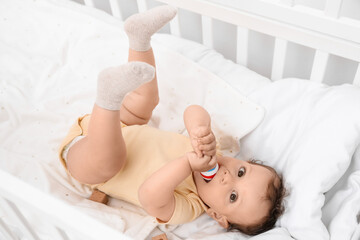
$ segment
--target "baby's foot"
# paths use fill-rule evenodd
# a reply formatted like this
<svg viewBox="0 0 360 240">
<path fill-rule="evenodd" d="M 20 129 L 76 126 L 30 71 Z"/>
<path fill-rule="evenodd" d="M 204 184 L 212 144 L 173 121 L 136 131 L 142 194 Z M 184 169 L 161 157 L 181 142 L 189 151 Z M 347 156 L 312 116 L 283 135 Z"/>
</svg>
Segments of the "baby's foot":
<svg viewBox="0 0 360 240">
<path fill-rule="evenodd" d="M 159 30 L 165 25 L 172 19 L 173 19 L 177 12 L 176 8 L 166 5 L 157 7 L 153 8 L 145 12 L 136 14 L 129 17 L 125 22 L 124 27 L 129 39 L 129 47 L 134 50 L 139 51 L 146 51 L 150 49 L 150 44 L 151 36 Z"/>
<path fill-rule="evenodd" d="M 100 73 L 98 77 L 97 94 L 96 103 L 99 107 L 110 110 L 119 110 L 121 106 L 121 102 L 127 93 L 132 91 L 144 83 L 151 81 L 155 75 L 155 68 L 149 64 L 142 62 L 130 62 L 123 65 L 116 67 L 111 67 L 104 70 Z"/>
</svg>

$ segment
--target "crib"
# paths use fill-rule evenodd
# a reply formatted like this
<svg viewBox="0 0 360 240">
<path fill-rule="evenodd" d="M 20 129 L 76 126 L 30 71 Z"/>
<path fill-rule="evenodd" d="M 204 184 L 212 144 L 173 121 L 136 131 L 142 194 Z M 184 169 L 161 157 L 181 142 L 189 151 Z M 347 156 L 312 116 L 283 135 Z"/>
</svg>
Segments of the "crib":
<svg viewBox="0 0 360 240">
<path fill-rule="evenodd" d="M 257 115 L 258 125 L 266 112 L 271 113 L 272 108 L 269 102 L 275 105 L 275 100 L 264 98 L 265 86 L 277 96 L 286 98 L 326 109 L 321 116 L 314 114 L 312 118 L 334 117 L 330 110 L 332 105 L 343 114 L 333 121 L 344 123 L 315 132 L 329 134 L 344 142 L 343 153 L 328 153 L 341 159 L 329 164 L 336 173 L 325 177 L 318 183 L 322 194 L 317 193 L 316 204 L 321 207 L 314 210 L 319 217 L 311 222 L 312 228 L 302 228 L 308 219 L 299 219 L 298 230 L 294 224 L 281 228 L 298 214 L 291 212 L 279 222 L 275 230 L 252 238 L 257 239 L 360 239 L 360 209 L 359 205 L 360 183 L 359 111 L 360 99 L 360 19 L 342 15 L 348 0 L 323 0 L 321 10 L 300 5 L 294 0 L 222 0 L 132 0 L 112 0 L 106 1 L 84 0 L 84 2 L 39 0 L 34 1 L 18 0 L 0 3 L 3 7 L 0 13 L 4 14 L 0 27 L 8 24 L 26 8 L 30 7 L 28 16 L 41 10 L 44 14 L 28 21 L 27 28 L 33 30 L 23 35 L 47 45 L 41 38 L 41 33 L 51 35 L 51 28 L 37 29 L 35 25 L 46 20 L 41 18 L 60 8 L 64 18 L 76 19 L 79 10 L 79 20 L 89 24 L 95 33 L 86 38 L 80 36 L 76 41 L 92 41 L 105 35 L 98 36 L 95 31 L 103 26 L 109 32 L 116 27 L 121 28 L 123 21 L 136 11 L 141 12 L 158 5 L 169 4 L 179 8 L 179 13 L 154 40 L 162 56 L 159 62 L 165 62 L 169 59 L 178 58 L 190 66 L 199 67 L 208 78 L 222 79 L 233 92 L 237 91 L 248 99 L 264 105 L 265 110 Z M 45 165 L 56 158 L 56 150 L 52 147 L 59 143 L 60 136 L 49 138 L 50 150 L 45 153 L 31 153 L 31 147 L 20 147 L 29 144 L 42 144 L 35 131 L 29 140 L 15 139 L 11 136 L 24 120 L 40 126 L 40 121 L 32 117 L 28 120 L 12 116 L 17 111 L 22 111 L 23 116 L 31 116 L 34 111 L 49 120 L 63 119 L 89 109 L 80 105 L 82 95 L 90 102 L 93 89 L 87 88 L 78 96 L 59 97 L 59 102 L 55 101 L 55 95 L 46 98 L 56 109 L 73 106 L 74 111 L 64 112 L 57 110 L 54 116 L 44 115 L 43 110 L 53 108 L 44 103 L 39 108 L 36 102 L 41 96 L 47 96 L 43 90 L 34 90 L 31 104 L 19 101 L 18 104 L 30 104 L 34 109 L 25 108 L 18 110 L 9 102 L 8 94 L 22 95 L 24 90 L 13 90 L 8 83 L 10 79 L 4 70 L 0 70 L 0 124 L 1 128 L 0 195 L 0 239 L 127 239 L 138 238 L 135 232 L 145 228 L 134 228 L 125 233 L 126 225 L 122 230 L 97 219 L 96 212 L 89 214 L 84 209 L 94 207 L 111 215 L 104 217 L 113 220 L 110 207 L 82 202 L 90 191 L 73 182 L 69 184 L 58 181 L 71 189 L 81 189 L 80 194 L 67 202 L 68 193 L 56 193 L 51 184 L 35 183 L 41 179 L 49 179 L 58 173 Z M 150 226 L 143 238 L 148 239 L 163 232 L 167 233 L 169 239 L 248 239 L 245 235 L 231 233 L 227 235 L 221 230 L 207 234 L 199 233 L 189 224 L 176 232 L 173 226 L 153 230 L 157 225 Z M 57 73 L 52 66 L 35 76 L 60 79 L 69 77 L 70 72 L 75 73 L 68 55 L 78 46 L 76 42 L 66 42 L 60 55 L 57 65 L 68 69 Z M 253 147 L 263 133 L 276 134 L 268 129 L 274 125 L 249 133 L 242 133 L 234 140 L 245 139 L 240 148 L 249 149 L 259 157 L 266 160 L 268 156 L 276 159 L 277 155 Z M 8 57 L 18 55 L 17 49 L 7 50 L 9 35 L 18 33 L 7 25 L 6 32 L 0 39 L 3 43 L 0 47 L 0 68 L 6 69 L 9 65 Z M 44 174 L 35 170 L 27 175 L 7 161 L 16 158 L 27 159 L 23 168 L 32 169 L 31 164 L 44 170 Z M 285 87 L 293 88 L 293 92 L 301 91 L 326 96 L 307 101 L 304 95 L 292 95 L 283 91 Z M 302 122 L 295 126 L 287 124 L 290 133 L 300 137 L 309 129 Z M 273 164 L 279 169 L 284 169 L 284 175 L 294 173 L 292 168 L 287 169 L 286 159 Z M 66 20 L 58 23 L 60 29 L 73 36 L 80 33 L 66 31 Z M 95 65 L 84 65 L 89 69 L 89 75 L 96 75 L 98 68 L 90 69 Z M 49 128 L 49 134 L 60 133 L 68 129 Z M 213 227 L 210 221 L 204 216 L 199 221 Z M 288 114 L 304 113 L 304 109 L 300 107 Z M 62 89 L 54 81 L 48 88 Z M 347 212 L 353 212 L 348 222 L 344 222 Z M 360 4 L 354 1 L 353 6 L 360 13 Z M 289 181 L 300 182 L 301 178 L 289 177 Z M 331 141 L 324 149 L 336 148 Z M 309 170 L 309 176 L 315 177 L 323 173 L 313 173 Z M 288 207 L 298 206 L 299 202 L 294 200 Z M 35 227 L 39 222 L 46 222 L 45 227 Z M 291 159 L 286 150 L 277 150 Z M 268 84 L 283 85 L 278 90 Z M 33 159 L 48 159 L 40 164 Z M 318 166 L 308 164 L 309 168 L 322 169 Z M 18 79 L 21 75 L 12 74 L 11 78 Z M 194 235 L 182 234 L 190 229 Z M 154 123 L 165 124 L 154 117 Z M 235 77 L 237 73 L 241 73 L 241 81 Z M 29 56 L 38 52 L 29 49 Z M 345 134 L 341 135 L 333 129 L 339 129 Z M 263 121 L 276 122 L 265 117 Z M 309 79 L 302 81 L 294 80 L 294 78 Z M 30 85 L 25 85 L 25 89 L 33 89 Z M 25 36 L 24 46 L 29 47 Z M 294 189 L 294 196 L 301 191 Z M 238 147 L 230 146 L 232 152 Z M 90 45 L 96 47 L 106 47 L 102 45 Z M 88 78 L 77 74 L 77 78 Z M 71 120 L 61 126 L 68 126 Z M 87 31 L 86 27 L 77 31 Z M 159 71 L 165 68 L 160 64 Z M 79 48 L 79 54 L 85 52 Z M 196 47 L 200 50 L 190 51 Z M 326 141 L 326 137 L 318 139 Z M 63 170 L 59 175 L 66 174 Z M 171 50 L 171 54 L 164 53 Z M 337 100 L 332 102 L 331 97 Z"/>
</svg>

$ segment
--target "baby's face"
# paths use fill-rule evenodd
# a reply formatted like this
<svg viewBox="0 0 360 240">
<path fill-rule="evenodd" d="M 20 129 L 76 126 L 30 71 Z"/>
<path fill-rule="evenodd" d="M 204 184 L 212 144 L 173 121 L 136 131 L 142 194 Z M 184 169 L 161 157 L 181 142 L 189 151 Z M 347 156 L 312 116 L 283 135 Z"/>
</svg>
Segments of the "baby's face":
<svg viewBox="0 0 360 240">
<path fill-rule="evenodd" d="M 215 177 L 208 183 L 202 178 L 199 172 L 194 172 L 194 177 L 199 196 L 209 207 L 208 214 L 220 223 L 223 227 L 227 228 L 227 222 L 245 225 L 258 223 L 268 212 L 271 204 L 263 198 L 267 195 L 266 194 L 269 182 L 274 178 L 274 174 L 268 169 L 262 166 L 251 164 L 246 161 L 228 157 L 218 156 L 217 159 L 219 165 L 219 169 Z"/>
</svg>

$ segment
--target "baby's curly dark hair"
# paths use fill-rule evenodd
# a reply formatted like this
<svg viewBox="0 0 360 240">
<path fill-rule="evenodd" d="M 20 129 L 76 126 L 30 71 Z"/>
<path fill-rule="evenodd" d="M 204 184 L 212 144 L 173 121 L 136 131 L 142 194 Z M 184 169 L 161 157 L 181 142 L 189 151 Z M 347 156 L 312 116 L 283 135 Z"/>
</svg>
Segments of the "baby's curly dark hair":
<svg viewBox="0 0 360 240">
<path fill-rule="evenodd" d="M 288 194 L 286 189 L 285 189 L 282 175 L 277 173 L 272 167 L 265 165 L 260 161 L 252 159 L 252 160 L 247 161 L 251 164 L 262 166 L 270 170 L 274 175 L 273 179 L 269 183 L 267 193 L 264 200 L 270 202 L 270 209 L 267 215 L 262 219 L 261 219 L 259 223 L 250 225 L 244 225 L 229 223 L 228 231 L 232 231 L 237 230 L 248 235 L 254 236 L 269 230 L 273 228 L 277 220 L 283 213 L 285 209 L 283 204 L 283 200 Z"/>
</svg>

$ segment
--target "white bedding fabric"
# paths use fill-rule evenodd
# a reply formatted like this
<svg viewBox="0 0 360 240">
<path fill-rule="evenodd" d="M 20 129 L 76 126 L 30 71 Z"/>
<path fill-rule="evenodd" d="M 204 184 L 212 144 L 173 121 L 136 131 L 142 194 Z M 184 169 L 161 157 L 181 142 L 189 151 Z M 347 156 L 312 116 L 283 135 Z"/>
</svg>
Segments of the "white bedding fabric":
<svg viewBox="0 0 360 240">
<path fill-rule="evenodd" d="M 241 155 L 254 157 L 263 160 L 283 173 L 291 193 L 287 200 L 287 211 L 276 229 L 250 239 L 309 239 L 360 239 L 360 230 L 358 222 L 360 195 L 360 151 L 355 152 L 360 142 L 360 104 L 360 90 L 353 86 L 327 87 L 319 84 L 297 79 L 288 79 L 272 83 L 267 79 L 243 67 L 224 59 L 217 53 L 199 44 L 170 36 L 158 34 L 152 39 L 156 57 L 161 101 L 150 123 L 162 129 L 185 133 L 181 115 L 185 107 L 190 104 L 203 104 L 212 115 L 215 132 L 226 154 L 234 155 L 239 151 L 238 140 L 258 125 L 256 129 L 241 140 Z M 111 199 L 108 206 L 89 201 L 90 190 L 70 178 L 65 172 L 57 158 L 57 149 L 67 130 L 77 116 L 90 112 L 95 98 L 96 76 L 103 68 L 127 62 L 127 41 L 120 22 L 100 11 L 65 1 L 25 0 L 8 1 L 0 0 L 0 7 L 0 109 L 0 167 L 31 184 L 136 239 L 148 239 L 165 231 L 169 239 L 246 239 L 250 237 L 237 233 L 227 233 L 205 214 L 193 222 L 179 226 L 160 226 L 142 210 L 122 201 Z M 34 221 L 43 239 L 53 239 L 48 231 L 45 222 Z"/>
<path fill-rule="evenodd" d="M 253 132 L 243 139 L 243 151 L 250 151 L 255 158 L 261 159 L 273 165 L 283 173 L 291 190 L 291 194 L 288 199 L 288 210 L 280 222 L 282 226 L 286 227 L 295 239 L 329 239 L 329 234 L 322 220 L 322 208 L 325 199 L 323 194 L 330 190 L 343 175 L 349 166 L 353 155 L 360 143 L 360 88 L 349 85 L 343 85 L 335 87 L 328 87 L 320 84 L 298 79 L 283 79 L 268 85 L 250 95 L 268 110 L 264 121 Z M 347 195 L 351 192 L 351 199 L 343 198 L 345 194 L 341 192 L 342 208 L 336 208 L 337 213 L 325 221 L 330 225 L 330 234 L 333 239 L 351 239 L 354 229 L 358 224 L 356 217 L 360 210 L 360 192 L 355 188 L 360 186 L 358 176 L 360 172 L 358 168 L 348 179 L 353 188 L 347 190 Z M 329 205 L 327 208 L 334 211 L 336 209 Z M 354 162 L 360 160 L 355 156 Z"/>
</svg>

